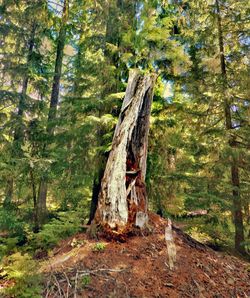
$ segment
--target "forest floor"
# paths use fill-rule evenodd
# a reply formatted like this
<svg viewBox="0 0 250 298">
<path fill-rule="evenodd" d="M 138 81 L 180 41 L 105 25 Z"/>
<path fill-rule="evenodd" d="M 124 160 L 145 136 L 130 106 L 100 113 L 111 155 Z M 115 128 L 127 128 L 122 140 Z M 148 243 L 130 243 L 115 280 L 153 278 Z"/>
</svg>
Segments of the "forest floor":
<svg viewBox="0 0 250 298">
<path fill-rule="evenodd" d="M 173 228 L 173 235 L 177 253 L 174 267 L 171 271 L 169 265 L 167 247 L 164 234 L 167 221 L 151 213 L 150 219 L 153 230 L 149 235 L 133 236 L 129 238 L 123 243 L 113 241 L 109 242 L 104 239 L 93 240 L 88 238 L 86 234 L 79 234 L 62 241 L 53 251 L 49 258 L 41 261 L 41 271 L 45 277 L 44 290 L 44 297 L 48 298 L 57 297 L 112 297 L 116 298 L 137 297 L 178 297 L 182 298 L 187 297 L 229 297 L 250 297 L 250 269 L 249 264 L 233 256 L 217 252 L 193 239 L 177 228 Z"/>
</svg>

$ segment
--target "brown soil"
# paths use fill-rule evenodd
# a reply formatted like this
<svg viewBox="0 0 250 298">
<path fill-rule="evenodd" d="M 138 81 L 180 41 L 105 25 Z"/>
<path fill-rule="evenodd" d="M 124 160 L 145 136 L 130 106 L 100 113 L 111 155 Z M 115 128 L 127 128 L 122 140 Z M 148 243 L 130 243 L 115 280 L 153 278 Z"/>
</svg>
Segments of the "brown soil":
<svg viewBox="0 0 250 298">
<path fill-rule="evenodd" d="M 177 259 L 173 271 L 169 268 L 166 242 L 164 238 L 165 220 L 151 213 L 150 217 L 153 228 L 149 235 L 131 236 L 125 243 L 115 242 L 108 242 L 104 239 L 91 240 L 84 234 L 80 234 L 63 241 L 54 251 L 54 255 L 42 263 L 41 270 L 46 278 L 44 293 L 44 297 L 50 298 L 55 297 L 112 297 L 116 298 L 137 297 L 181 297 L 212 297 L 216 298 L 223 297 L 250 297 L 250 278 L 249 265 L 235 257 L 216 252 L 192 239 L 177 228 L 173 229 L 174 240 L 177 251 Z"/>
</svg>

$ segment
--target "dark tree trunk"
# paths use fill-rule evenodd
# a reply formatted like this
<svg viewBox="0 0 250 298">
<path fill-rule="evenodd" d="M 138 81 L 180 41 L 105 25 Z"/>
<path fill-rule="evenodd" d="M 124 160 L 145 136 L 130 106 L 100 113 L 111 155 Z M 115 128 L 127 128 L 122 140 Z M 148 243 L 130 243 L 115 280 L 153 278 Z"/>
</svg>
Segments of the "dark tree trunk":
<svg viewBox="0 0 250 298">
<path fill-rule="evenodd" d="M 243 218 L 241 202 L 240 197 L 240 192 L 239 169 L 237 165 L 237 161 L 234 161 L 233 165 L 231 167 L 231 176 L 233 188 L 233 212 L 234 216 L 235 232 L 235 246 L 236 250 L 242 253 L 246 252 L 245 251 L 244 248 L 241 244 L 244 240 L 244 233 Z"/>
<path fill-rule="evenodd" d="M 56 118 L 56 112 L 58 104 L 59 97 L 60 79 L 61 79 L 62 67 L 63 58 L 64 52 L 63 54 L 65 44 L 66 32 L 66 25 L 68 20 L 69 8 L 69 2 L 68 0 L 64 0 L 64 4 L 63 11 L 62 20 L 60 29 L 57 42 L 57 46 L 56 57 L 54 74 L 53 83 L 50 101 L 50 106 L 49 110 L 48 119 L 47 130 L 49 134 L 53 134 L 54 122 Z"/>
<path fill-rule="evenodd" d="M 101 187 L 101 183 L 104 173 L 109 154 L 104 152 L 99 152 L 97 155 L 97 171 L 94 176 L 92 190 L 92 195 L 90 209 L 89 219 L 87 224 L 90 225 L 95 216 L 95 213 L 97 208 L 98 202 L 98 198 Z M 105 132 L 100 126 L 98 129 L 97 138 L 97 143 L 99 147 L 103 146 L 104 145 L 103 136 Z M 101 110 L 99 113 L 99 117 L 101 117 Z"/>
<path fill-rule="evenodd" d="M 57 42 L 57 46 L 55 66 L 53 82 L 52 90 L 51 94 L 49 111 L 48 115 L 47 126 L 47 130 L 48 138 L 51 138 L 53 136 L 55 124 L 59 95 L 60 82 L 62 70 L 63 57 L 63 53 L 65 44 L 66 34 L 66 27 L 68 19 L 69 9 L 69 0 L 64 0 L 63 12 L 62 17 L 61 25 L 59 33 Z M 42 177 L 39 184 L 39 188 L 37 200 L 36 210 L 38 223 L 39 228 L 46 218 L 47 210 L 47 196 L 48 184 L 47 177 L 46 173 L 43 178 Z M 44 147 L 44 152 L 46 152 L 46 147 L 50 144 L 50 139 Z"/>
<path fill-rule="evenodd" d="M 240 176 L 239 172 L 238 161 L 234 154 L 232 154 L 231 161 L 231 180 L 233 191 L 232 190 L 233 200 L 233 213 L 235 229 L 235 249 L 240 252 L 244 254 L 246 250 L 242 244 L 244 241 L 244 229 L 243 220 L 242 203 L 240 193 Z M 231 113 L 230 102 L 228 98 L 227 85 L 227 75 L 224 48 L 222 25 L 220 10 L 220 5 L 219 0 L 216 0 L 217 17 L 218 33 L 218 37 L 220 53 L 220 57 L 221 75 L 223 83 L 224 103 L 225 125 L 227 130 L 232 130 L 233 126 Z M 233 152 L 236 148 L 237 144 L 234 139 L 234 135 L 230 136 L 228 142 Z"/>
<path fill-rule="evenodd" d="M 169 148 L 168 147 L 167 154 L 167 163 L 166 167 L 167 167 L 169 173 L 174 173 L 176 168 L 176 153 L 173 149 Z M 176 192 L 177 188 L 176 181 L 171 179 L 169 179 L 167 193 L 167 197 L 169 198 L 169 202 L 172 207 L 176 198 Z"/>
<path fill-rule="evenodd" d="M 95 216 L 96 211 L 98 204 L 98 198 L 101 187 L 101 183 L 104 173 L 104 171 L 102 167 L 100 166 L 98 175 L 94 178 L 92 190 L 92 197 L 91 201 L 89 218 L 88 225 L 90 225 Z"/>
<path fill-rule="evenodd" d="M 40 231 L 39 230 L 38 220 L 38 216 L 37 211 L 38 211 L 37 204 L 37 197 L 35 181 L 33 173 L 33 171 L 34 170 L 30 169 L 30 177 L 32 189 L 33 204 L 34 208 L 34 223 L 35 223 L 33 231 L 36 232 Z"/>
<path fill-rule="evenodd" d="M 130 74 L 127 88 L 118 123 L 116 127 L 113 139 L 112 148 L 109 156 L 104 174 L 98 199 L 98 206 L 95 217 L 95 222 L 109 229 L 115 230 L 122 233 L 136 226 L 142 227 L 146 224 L 148 207 L 145 182 L 148 140 L 149 122 L 154 84 L 156 77 L 155 75 L 141 75 L 138 70 L 133 70 Z"/>
<path fill-rule="evenodd" d="M 37 221 L 36 225 L 38 228 L 39 230 L 40 225 L 44 223 L 46 219 L 47 215 L 47 204 L 46 206 L 47 198 L 47 182 L 45 179 L 41 179 L 38 190 L 38 198 L 36 206 L 36 212 L 37 216 L 36 217 Z"/>
</svg>

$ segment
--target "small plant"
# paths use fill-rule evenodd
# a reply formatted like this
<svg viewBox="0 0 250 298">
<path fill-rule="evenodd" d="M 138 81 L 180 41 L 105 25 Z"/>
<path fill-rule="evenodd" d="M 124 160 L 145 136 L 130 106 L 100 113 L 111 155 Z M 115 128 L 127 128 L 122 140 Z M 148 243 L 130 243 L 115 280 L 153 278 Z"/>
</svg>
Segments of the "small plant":
<svg viewBox="0 0 250 298">
<path fill-rule="evenodd" d="M 106 246 L 106 244 L 104 243 L 96 243 L 93 249 L 95 251 L 100 252 L 105 250 Z"/>
<path fill-rule="evenodd" d="M 91 281 L 91 279 L 90 275 L 84 275 L 82 278 L 82 286 L 85 287 L 89 285 Z"/>
</svg>

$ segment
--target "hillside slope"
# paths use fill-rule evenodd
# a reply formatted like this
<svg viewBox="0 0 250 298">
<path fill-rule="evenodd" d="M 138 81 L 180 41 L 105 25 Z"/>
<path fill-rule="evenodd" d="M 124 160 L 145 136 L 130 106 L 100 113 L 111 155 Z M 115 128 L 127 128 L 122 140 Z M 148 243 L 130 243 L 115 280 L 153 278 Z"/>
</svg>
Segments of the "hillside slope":
<svg viewBox="0 0 250 298">
<path fill-rule="evenodd" d="M 133 236 L 127 239 L 126 243 L 114 242 L 107 242 L 103 239 L 91 240 L 84 234 L 80 234 L 63 241 L 54 251 L 54 255 L 42 262 L 41 271 L 46 275 L 46 281 L 44 287 L 44 297 L 120 297 L 208 297 L 250 297 L 250 278 L 249 265 L 234 257 L 216 252 L 192 239 L 177 228 L 173 228 L 173 234 L 177 252 L 175 266 L 171 271 L 169 267 L 167 248 L 164 233 L 167 222 L 158 216 L 151 213 L 150 219 L 153 230 L 149 235 Z"/>
</svg>

